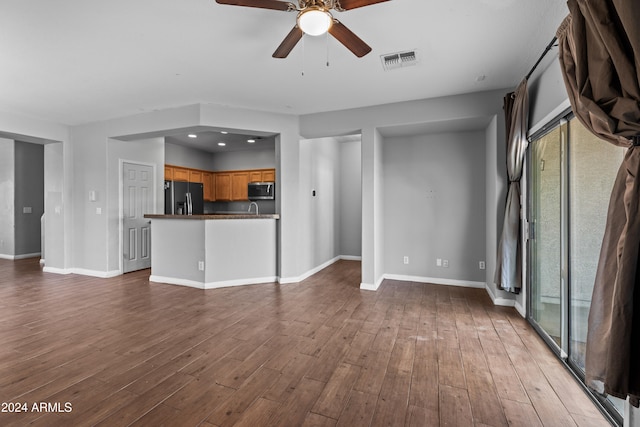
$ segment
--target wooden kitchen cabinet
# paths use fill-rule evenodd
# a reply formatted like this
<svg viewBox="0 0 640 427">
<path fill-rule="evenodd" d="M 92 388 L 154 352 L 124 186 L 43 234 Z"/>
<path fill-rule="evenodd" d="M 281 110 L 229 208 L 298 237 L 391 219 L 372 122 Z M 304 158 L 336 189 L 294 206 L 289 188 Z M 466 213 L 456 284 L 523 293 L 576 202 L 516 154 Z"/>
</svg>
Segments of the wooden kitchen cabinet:
<svg viewBox="0 0 640 427">
<path fill-rule="evenodd" d="M 275 169 L 270 169 L 268 170 L 264 170 L 261 172 L 261 176 L 262 182 L 275 182 Z"/>
<path fill-rule="evenodd" d="M 188 182 L 189 180 L 189 170 L 185 168 L 175 167 L 173 167 L 173 181 L 179 181 Z"/>
<path fill-rule="evenodd" d="M 262 171 L 258 170 L 256 171 L 249 171 L 249 182 L 262 182 Z"/>
<path fill-rule="evenodd" d="M 215 189 L 215 200 L 220 201 L 227 201 L 231 200 L 231 173 L 214 173 Z"/>
<path fill-rule="evenodd" d="M 232 173 L 231 178 L 231 200 L 237 201 L 241 201 L 248 200 L 248 191 L 247 187 L 249 182 L 250 173 L 247 171 L 243 171 L 241 172 L 236 172 Z"/>
<path fill-rule="evenodd" d="M 164 179 L 169 181 L 173 180 L 173 168 L 169 166 L 165 166 L 164 169 Z"/>
<path fill-rule="evenodd" d="M 189 182 L 199 183 L 203 183 L 203 171 L 195 170 L 189 170 Z"/>
<path fill-rule="evenodd" d="M 203 195 L 205 201 L 215 201 L 215 191 L 214 174 L 211 172 L 203 172 Z"/>
<path fill-rule="evenodd" d="M 252 170 L 248 171 L 249 173 L 249 182 L 275 182 L 275 169 L 262 169 L 260 170 Z"/>
</svg>

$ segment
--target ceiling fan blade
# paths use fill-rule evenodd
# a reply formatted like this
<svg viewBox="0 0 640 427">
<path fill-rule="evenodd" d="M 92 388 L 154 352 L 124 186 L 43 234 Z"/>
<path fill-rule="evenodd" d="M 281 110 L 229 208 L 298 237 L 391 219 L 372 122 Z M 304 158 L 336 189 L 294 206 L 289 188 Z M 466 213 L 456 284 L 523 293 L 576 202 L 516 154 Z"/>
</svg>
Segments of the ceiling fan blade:
<svg viewBox="0 0 640 427">
<path fill-rule="evenodd" d="M 217 3 L 226 5 L 230 5 L 269 9 L 285 11 L 296 10 L 296 6 L 292 3 L 288 2 L 284 2 L 276 0 L 216 0 Z"/>
<path fill-rule="evenodd" d="M 293 28 L 284 39 L 273 54 L 272 56 L 275 58 L 286 58 L 288 55 L 303 36 L 302 30 L 296 25 Z"/>
<path fill-rule="evenodd" d="M 372 49 L 366 43 L 340 22 L 334 19 L 333 23 L 328 32 L 358 57 L 362 57 L 369 53 Z"/>
<path fill-rule="evenodd" d="M 339 0 L 340 6 L 343 10 L 348 10 L 357 8 L 367 6 L 378 3 L 389 1 L 390 0 Z"/>
</svg>

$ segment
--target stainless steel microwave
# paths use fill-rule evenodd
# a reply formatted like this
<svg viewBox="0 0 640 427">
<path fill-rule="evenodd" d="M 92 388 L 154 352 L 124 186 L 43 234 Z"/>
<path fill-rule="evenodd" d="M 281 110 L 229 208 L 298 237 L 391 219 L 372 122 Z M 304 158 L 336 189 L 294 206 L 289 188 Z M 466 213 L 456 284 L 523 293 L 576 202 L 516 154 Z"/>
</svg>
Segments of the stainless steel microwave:
<svg viewBox="0 0 640 427">
<path fill-rule="evenodd" d="M 250 182 L 248 185 L 248 200 L 273 200 L 275 197 L 275 182 Z"/>
</svg>

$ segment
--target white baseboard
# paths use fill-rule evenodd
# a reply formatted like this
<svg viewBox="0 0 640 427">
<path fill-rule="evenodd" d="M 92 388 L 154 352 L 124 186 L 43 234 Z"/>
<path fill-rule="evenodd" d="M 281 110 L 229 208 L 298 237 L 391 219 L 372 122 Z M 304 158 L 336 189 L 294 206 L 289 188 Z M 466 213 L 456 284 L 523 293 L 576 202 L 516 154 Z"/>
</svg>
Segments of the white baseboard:
<svg viewBox="0 0 640 427">
<path fill-rule="evenodd" d="M 152 282 L 161 283 L 184 286 L 202 289 L 214 289 L 227 287 L 251 285 L 269 283 L 273 283 L 277 281 L 277 277 L 273 276 L 267 277 L 244 279 L 213 282 L 201 282 L 183 279 L 168 277 L 151 275 L 149 279 Z"/>
<path fill-rule="evenodd" d="M 119 270 L 107 271 L 101 271 L 93 270 L 78 268 L 72 268 L 71 271 L 74 274 L 82 275 L 101 278 L 112 278 L 118 276 L 122 274 Z"/>
<path fill-rule="evenodd" d="M 277 276 L 271 276 L 269 277 L 254 278 L 248 279 L 232 280 L 215 282 L 211 282 L 205 283 L 205 289 L 213 289 L 227 287 L 238 286 L 253 285 L 277 282 Z"/>
<path fill-rule="evenodd" d="M 373 284 L 366 283 L 362 282 L 360 285 L 360 289 L 363 290 L 373 291 L 377 291 L 380 286 L 385 278 L 384 275 L 381 277 Z"/>
<path fill-rule="evenodd" d="M 485 288 L 486 284 L 483 282 L 472 281 L 452 279 L 440 278 L 427 277 L 419 276 L 401 275 L 393 274 L 385 274 L 383 278 L 391 280 L 408 281 L 422 283 L 428 283 L 440 285 L 455 286 L 475 288 Z"/>
<path fill-rule="evenodd" d="M 486 288 L 485 288 L 491 299 L 494 304 L 494 305 L 510 307 L 515 307 L 516 303 L 516 300 L 514 299 L 499 297 L 496 296 L 493 290 L 487 283 Z"/>
<path fill-rule="evenodd" d="M 22 254 L 16 255 L 0 254 L 0 259 L 13 260 L 25 259 L 38 257 L 42 256 L 41 255 L 40 251 L 36 253 Z"/>
<path fill-rule="evenodd" d="M 43 268 L 43 271 L 48 273 L 61 274 L 65 275 L 67 274 L 71 274 L 73 271 L 70 269 L 65 269 L 53 267 L 49 267 L 45 265 Z"/>
<path fill-rule="evenodd" d="M 24 259 L 40 257 L 41 256 L 41 252 L 35 252 L 37 253 L 33 253 L 25 254 L 15 255 L 15 259 Z"/>
<path fill-rule="evenodd" d="M 196 288 L 200 289 L 204 289 L 205 284 L 202 282 L 176 278 L 161 276 L 150 275 L 149 280 L 151 282 L 162 283 L 167 284 L 184 286 Z"/>
<path fill-rule="evenodd" d="M 526 309 L 519 303 L 521 302 L 516 301 L 514 307 L 523 318 L 526 318 Z"/>
<path fill-rule="evenodd" d="M 94 277 L 101 278 L 112 278 L 118 276 L 122 274 L 119 270 L 107 271 L 99 271 L 86 269 L 76 268 L 71 268 L 65 269 L 53 267 L 49 267 L 45 265 L 43 268 L 44 272 L 59 274 L 67 275 L 68 274 L 75 274 Z"/>
<path fill-rule="evenodd" d="M 312 269 L 306 272 L 301 275 L 296 277 L 292 277 L 284 278 L 282 277 L 278 278 L 278 282 L 281 284 L 297 283 L 302 281 L 317 273 L 327 267 L 340 260 L 361 260 L 361 257 L 340 255 L 335 257 Z"/>
</svg>

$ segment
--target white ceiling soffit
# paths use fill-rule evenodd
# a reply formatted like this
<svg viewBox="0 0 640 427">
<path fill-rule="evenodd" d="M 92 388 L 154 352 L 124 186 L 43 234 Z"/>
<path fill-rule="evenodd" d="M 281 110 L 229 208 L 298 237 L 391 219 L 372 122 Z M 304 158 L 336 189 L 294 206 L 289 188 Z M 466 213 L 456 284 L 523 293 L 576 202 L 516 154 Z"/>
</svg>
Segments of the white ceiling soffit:
<svg viewBox="0 0 640 427">
<path fill-rule="evenodd" d="M 74 125 L 194 104 L 210 104 L 298 115 L 513 87 L 526 75 L 568 12 L 564 0 L 471 0 L 441 1 L 393 0 L 334 14 L 336 18 L 373 48 L 370 54 L 358 59 L 331 36 L 304 37 L 286 59 L 274 59 L 271 55 L 295 23 L 295 13 L 217 4 L 214 0 L 117 0 L 101 1 L 79 0 L 3 0 L 0 15 L 0 110 L 60 123 Z M 419 54 L 420 65 L 387 72 L 380 67 L 380 56 L 390 52 L 403 52 L 415 49 Z"/>
<path fill-rule="evenodd" d="M 383 127 L 378 129 L 380 133 L 383 137 L 403 137 L 427 134 L 433 134 L 455 132 L 467 132 L 485 130 L 492 118 L 488 116 L 479 117 L 431 122 L 403 125 L 399 126 Z"/>
</svg>

